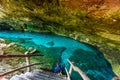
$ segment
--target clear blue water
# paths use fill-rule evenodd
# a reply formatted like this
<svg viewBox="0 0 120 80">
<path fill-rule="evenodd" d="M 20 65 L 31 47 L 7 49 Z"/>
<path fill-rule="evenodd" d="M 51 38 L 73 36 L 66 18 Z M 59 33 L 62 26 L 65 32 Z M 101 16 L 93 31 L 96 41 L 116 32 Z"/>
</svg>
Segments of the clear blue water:
<svg viewBox="0 0 120 80">
<path fill-rule="evenodd" d="M 88 52 L 92 54 L 99 54 L 103 55 L 102 54 L 101 52 L 94 47 L 90 45 L 86 44 L 83 43 L 67 37 L 57 35 L 48 33 L 34 33 L 24 32 L 8 31 L 0 31 L 0 38 L 7 38 L 12 40 L 13 41 L 18 41 L 20 39 L 25 39 L 25 41 L 26 43 L 21 43 L 27 48 L 32 46 L 27 46 L 27 42 L 32 42 L 36 44 L 37 45 L 42 45 L 49 48 L 50 47 L 64 47 L 66 48 L 65 51 L 62 52 L 62 57 L 61 55 L 62 60 L 62 64 L 66 64 L 65 65 L 68 69 L 68 64 L 66 60 L 67 59 L 74 55 L 75 51 L 80 50 L 82 50 Z M 110 80 L 113 76 L 112 70 L 111 67 L 111 65 L 107 65 L 106 61 L 105 63 L 106 59 L 104 62 L 105 64 L 105 68 L 104 70 L 110 66 L 110 69 L 108 70 L 106 71 L 109 71 L 110 70 L 110 75 L 105 73 L 106 74 L 102 74 L 101 72 L 101 75 L 105 75 L 103 76 L 109 75 L 109 78 L 107 79 L 108 78 L 103 78 L 103 80 Z M 94 75 L 97 73 L 93 73 L 98 71 L 94 71 L 90 72 L 92 71 L 88 69 L 86 72 L 86 73 L 90 73 Z M 78 56 L 78 58 L 85 57 L 83 56 Z M 81 80 L 80 78 L 76 78 L 76 80 Z M 96 80 L 102 80 L 100 79 L 93 79 Z M 73 77 L 73 80 L 75 80 L 75 77 Z M 103 61 L 104 60 L 104 56 L 101 57 L 103 57 Z M 100 72 L 98 72 L 99 73 L 100 75 Z M 100 65 L 102 65 L 101 63 Z M 104 71 L 102 72 L 104 73 Z"/>
<path fill-rule="evenodd" d="M 80 49 L 84 49 L 82 50 L 93 52 L 97 50 L 95 50 L 89 46 L 86 46 L 86 44 L 84 44 L 70 38 L 64 37 L 65 36 L 60 36 L 52 34 L 44 33 L 35 33 L 23 32 L 19 32 L 5 31 L 0 31 L 0 37 L 3 38 L 7 38 L 15 40 L 15 37 L 17 41 L 18 40 L 22 38 L 24 39 L 24 38 L 29 41 L 31 41 L 38 45 L 42 45 L 46 47 L 50 47 L 52 46 L 47 44 L 47 43 L 52 42 L 54 42 L 54 45 L 51 47 L 66 47 L 66 50 L 62 53 L 64 54 L 68 54 L 68 55 L 64 57 L 69 58 L 75 50 Z"/>
</svg>

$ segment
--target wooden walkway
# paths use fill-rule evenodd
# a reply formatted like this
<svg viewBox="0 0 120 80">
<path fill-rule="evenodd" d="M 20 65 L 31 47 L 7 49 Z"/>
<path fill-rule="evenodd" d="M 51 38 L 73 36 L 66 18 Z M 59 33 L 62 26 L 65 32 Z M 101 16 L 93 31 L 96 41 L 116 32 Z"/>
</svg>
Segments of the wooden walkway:
<svg viewBox="0 0 120 80">
<path fill-rule="evenodd" d="M 50 72 L 42 71 L 44 70 L 34 71 L 30 72 L 30 67 L 35 65 L 44 64 L 42 62 L 40 63 L 36 63 L 30 64 L 30 57 L 35 56 L 44 56 L 41 54 L 28 54 L 28 52 L 25 52 L 25 55 L 0 55 L 0 58 L 11 58 L 22 57 L 26 57 L 26 66 L 25 66 L 18 68 L 15 69 L 4 73 L 0 74 L 0 80 L 2 79 L 3 80 L 7 80 L 3 77 L 10 74 L 21 69 L 26 68 L 27 68 L 27 72 L 23 74 L 13 76 L 10 80 L 71 80 L 70 75 L 71 77 L 72 70 L 73 70 L 79 73 L 80 75 L 83 79 L 84 80 L 90 80 L 90 79 L 82 70 L 75 66 L 74 66 L 72 62 L 68 59 L 66 60 L 69 62 L 70 66 L 70 70 L 68 71 L 66 67 L 65 69 L 67 74 L 67 78 L 65 75 L 61 76 L 55 75 L 54 73 Z"/>
<path fill-rule="evenodd" d="M 67 76 L 62 75 L 64 76 L 60 76 L 53 74 L 55 73 L 49 72 L 44 71 L 40 70 L 38 71 L 26 72 L 26 73 L 18 75 L 13 76 L 10 80 L 67 80 L 66 77 Z"/>
</svg>

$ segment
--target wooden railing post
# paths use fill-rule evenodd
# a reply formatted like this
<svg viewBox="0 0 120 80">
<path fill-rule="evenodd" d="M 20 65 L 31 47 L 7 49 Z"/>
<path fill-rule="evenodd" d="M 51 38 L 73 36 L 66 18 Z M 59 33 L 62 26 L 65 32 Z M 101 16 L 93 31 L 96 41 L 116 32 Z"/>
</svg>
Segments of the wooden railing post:
<svg viewBox="0 0 120 80">
<path fill-rule="evenodd" d="M 65 70 L 67 74 L 67 80 L 71 80 L 70 77 L 70 75 L 67 69 L 66 68 L 65 66 Z"/>
<path fill-rule="evenodd" d="M 28 51 L 25 52 L 25 56 L 26 55 L 32 54 L 37 50 L 32 48 L 32 47 L 29 47 Z M 26 58 L 26 65 L 30 65 L 30 56 L 29 56 L 27 57 Z M 28 67 L 27 70 L 27 72 L 30 72 L 31 71 L 31 67 Z"/>
<path fill-rule="evenodd" d="M 70 76 L 72 72 L 72 66 L 70 64 L 70 68 L 69 72 Z"/>
<path fill-rule="evenodd" d="M 26 58 L 26 65 L 30 65 L 30 56 L 29 56 L 27 57 Z M 31 67 L 27 67 L 27 72 L 30 72 L 31 71 Z M 28 50 L 27 52 L 26 50 L 25 55 L 29 55 Z"/>
</svg>

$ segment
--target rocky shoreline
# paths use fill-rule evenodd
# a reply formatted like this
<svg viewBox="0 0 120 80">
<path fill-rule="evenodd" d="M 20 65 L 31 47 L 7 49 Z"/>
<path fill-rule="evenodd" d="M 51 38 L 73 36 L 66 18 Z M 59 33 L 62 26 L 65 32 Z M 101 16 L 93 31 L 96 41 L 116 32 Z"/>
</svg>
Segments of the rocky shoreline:
<svg viewBox="0 0 120 80">
<path fill-rule="evenodd" d="M 12 59 L 6 59 L 2 58 L 1 60 L 0 58 L 0 74 L 7 72 L 14 69 L 15 67 L 19 66 L 23 66 L 24 63 L 20 64 L 19 61 L 17 66 L 16 63 L 17 65 L 17 61 L 15 61 L 19 59 L 14 59 L 16 60 Z M 11 42 L 9 44 L 5 42 L 5 39 L 0 38 L 0 55 L 5 55 L 10 53 L 6 53 L 5 49 L 6 50 L 7 49 L 10 50 L 8 49 L 12 47 L 16 44 L 15 43 Z M 12 74 L 5 76 L 8 78 L 10 78 L 14 73 Z M 19 73 L 19 71 L 15 73 L 15 74 L 18 73 Z M 3 78 L 3 80 L 4 80 L 4 79 Z"/>
</svg>

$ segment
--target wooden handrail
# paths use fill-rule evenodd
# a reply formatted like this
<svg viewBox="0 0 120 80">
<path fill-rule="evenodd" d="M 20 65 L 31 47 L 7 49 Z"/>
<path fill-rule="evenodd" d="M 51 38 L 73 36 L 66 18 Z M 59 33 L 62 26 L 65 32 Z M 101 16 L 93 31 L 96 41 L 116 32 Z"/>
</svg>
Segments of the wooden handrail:
<svg viewBox="0 0 120 80">
<path fill-rule="evenodd" d="M 71 80 L 70 77 L 70 75 L 66 67 L 65 66 L 65 70 L 67 74 L 67 80 Z"/>
<path fill-rule="evenodd" d="M 69 72 L 70 76 L 72 72 L 72 66 L 70 66 Z"/>
<path fill-rule="evenodd" d="M 43 62 L 39 63 L 36 63 L 25 66 L 18 68 L 15 69 L 4 73 L 0 74 L 0 77 L 2 77 L 10 74 L 21 69 L 25 68 L 36 65 L 43 64 Z"/>
<path fill-rule="evenodd" d="M 84 80 L 90 80 L 90 78 L 79 68 L 73 65 L 73 64 L 68 58 L 67 60 L 70 64 L 70 69 L 69 73 L 70 71 L 69 75 L 71 75 L 72 69 L 80 74 L 80 75 L 83 79 Z"/>
<path fill-rule="evenodd" d="M 30 54 L 28 55 L 0 55 L 0 58 L 11 58 L 22 57 L 26 57 L 39 56 L 45 56 L 42 54 Z"/>
<path fill-rule="evenodd" d="M 26 51 L 24 55 L 8 55 L 10 54 L 6 55 L 0 55 L 0 58 L 16 58 L 25 57 L 27 61 L 26 60 L 27 65 L 19 68 L 14 69 L 10 71 L 0 74 L 0 79 L 5 76 L 19 70 L 25 68 L 29 69 L 30 72 L 30 67 L 35 65 L 42 64 L 42 63 L 43 62 L 39 63 L 30 64 L 30 57 L 37 56 L 45 56 L 42 54 L 33 54 L 35 50 L 36 52 L 36 50 L 35 48 L 32 52 L 32 54 L 29 54 L 29 51 Z M 29 62 L 29 63 L 28 64 L 28 62 Z"/>
</svg>

